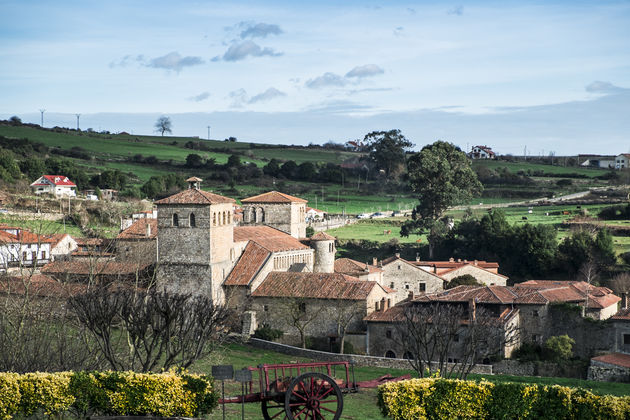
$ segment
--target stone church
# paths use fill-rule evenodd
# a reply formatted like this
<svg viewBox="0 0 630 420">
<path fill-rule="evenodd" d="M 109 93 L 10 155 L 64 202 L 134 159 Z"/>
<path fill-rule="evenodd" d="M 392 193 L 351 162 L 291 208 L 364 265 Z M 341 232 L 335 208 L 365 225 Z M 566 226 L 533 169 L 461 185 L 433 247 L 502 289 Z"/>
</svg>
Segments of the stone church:
<svg viewBox="0 0 630 420">
<path fill-rule="evenodd" d="M 311 273 L 334 272 L 335 238 L 322 232 L 307 239 L 305 233 L 306 200 L 274 191 L 243 199 L 243 221 L 237 227 L 234 220 L 235 199 L 200 190 L 201 179 L 192 177 L 188 179 L 189 189 L 155 202 L 157 209 L 157 280 L 159 285 L 167 290 L 208 294 L 217 302 L 225 302 L 228 295 L 230 305 L 242 308 L 247 298 L 265 279 L 270 272 L 298 272 Z"/>
</svg>

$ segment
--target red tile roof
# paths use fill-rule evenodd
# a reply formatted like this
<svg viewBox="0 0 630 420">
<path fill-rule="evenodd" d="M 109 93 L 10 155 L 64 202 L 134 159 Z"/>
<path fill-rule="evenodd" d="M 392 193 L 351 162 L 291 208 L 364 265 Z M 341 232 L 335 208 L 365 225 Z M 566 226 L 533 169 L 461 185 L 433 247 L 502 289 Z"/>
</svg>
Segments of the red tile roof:
<svg viewBox="0 0 630 420">
<path fill-rule="evenodd" d="M 51 297 L 66 297 L 76 295 L 87 291 L 87 285 L 79 283 L 63 283 L 43 274 L 33 274 L 35 275 L 20 277 L 8 277 L 0 280 L 0 292 L 21 295 L 27 292 L 31 295 Z"/>
<path fill-rule="evenodd" d="M 270 256 L 271 252 L 262 246 L 251 240 L 247 245 L 238 261 L 226 279 L 224 284 L 227 286 L 244 286 L 249 285 L 259 271 Z"/>
<path fill-rule="evenodd" d="M 303 199 L 279 192 L 275 191 L 271 191 L 266 193 L 247 198 L 241 200 L 242 203 L 289 203 L 294 202 L 301 203 L 305 203 L 308 201 Z"/>
<path fill-rule="evenodd" d="M 147 218 L 137 219 L 131 226 L 121 232 L 117 235 L 117 239 L 153 239 L 157 238 L 157 219 Z M 149 226 L 150 233 L 147 237 L 147 226 Z"/>
<path fill-rule="evenodd" d="M 361 281 L 352 277 L 336 273 L 271 272 L 251 295 L 255 297 L 287 297 L 310 298 L 346 300 L 365 300 L 375 287 L 380 287 L 377 282 L 369 281 Z"/>
<path fill-rule="evenodd" d="M 310 240 L 314 241 L 331 240 L 336 240 L 336 238 L 324 232 L 319 232 L 317 233 L 316 233 L 310 237 Z"/>
<path fill-rule="evenodd" d="M 347 258 L 341 258 L 335 260 L 334 265 L 334 270 L 336 273 L 340 273 L 349 275 L 354 276 L 358 276 L 366 273 L 366 266 L 368 267 L 369 273 L 382 272 L 383 270 L 377 267 L 363 263 Z"/>
<path fill-rule="evenodd" d="M 98 275 L 125 275 L 134 274 L 139 271 L 147 269 L 151 264 L 147 263 L 140 264 L 128 262 L 119 262 L 107 261 L 103 262 L 73 261 L 54 261 L 41 268 L 41 273 L 55 275 L 53 274 L 87 275 L 91 274 Z"/>
<path fill-rule="evenodd" d="M 559 281 L 549 281 L 543 282 L 536 281 L 517 284 L 513 286 L 460 286 L 441 292 L 419 296 L 416 300 L 424 301 L 462 302 L 474 300 L 479 303 L 512 304 L 544 304 L 556 302 L 563 302 L 580 304 L 586 301 L 586 290 L 587 284 L 583 282 Z M 604 287 L 598 287 L 590 286 L 588 296 L 588 308 L 603 309 L 615 304 L 621 300 L 618 296 L 614 295 L 611 290 Z"/>
<path fill-rule="evenodd" d="M 590 360 L 593 360 L 609 364 L 626 368 L 630 368 L 630 355 L 621 353 L 612 353 L 610 354 L 594 357 Z"/>
<path fill-rule="evenodd" d="M 76 187 L 76 184 L 69 180 L 66 176 L 60 175 L 43 175 L 43 179 L 44 178 L 54 185 L 59 186 L 63 186 Z M 36 186 L 41 185 L 47 185 L 49 184 L 41 183 L 34 183 L 30 185 Z"/>
<path fill-rule="evenodd" d="M 155 202 L 155 204 L 204 204 L 235 203 L 234 199 L 222 196 L 217 194 L 193 188 L 191 188 L 178 193 Z"/>
<path fill-rule="evenodd" d="M 616 314 L 611 317 L 610 319 L 615 320 L 630 321 L 630 308 L 626 308 L 619 310 Z"/>
<path fill-rule="evenodd" d="M 52 237 L 48 235 L 38 235 L 29 231 L 19 228 L 15 228 L 18 229 L 17 235 L 10 233 L 5 230 L 0 230 L 0 243 L 32 244 L 56 243 Z"/>
<path fill-rule="evenodd" d="M 463 261 L 409 261 L 413 264 L 419 266 L 427 266 L 446 269 L 458 268 L 465 265 L 476 265 L 485 269 L 492 268 L 498 268 L 499 264 L 495 262 L 477 261 L 461 260 Z"/>
<path fill-rule="evenodd" d="M 234 227 L 234 242 L 254 241 L 268 250 L 274 252 L 309 249 L 309 247 L 303 244 L 298 240 L 283 232 L 268 226 L 241 226 L 237 227 Z"/>
</svg>

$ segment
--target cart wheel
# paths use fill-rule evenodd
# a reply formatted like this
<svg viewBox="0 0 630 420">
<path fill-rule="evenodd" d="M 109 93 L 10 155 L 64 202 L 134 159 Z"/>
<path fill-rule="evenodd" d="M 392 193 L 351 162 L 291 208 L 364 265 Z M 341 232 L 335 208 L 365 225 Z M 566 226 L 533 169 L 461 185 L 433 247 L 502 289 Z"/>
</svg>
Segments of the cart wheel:
<svg viewBox="0 0 630 420">
<path fill-rule="evenodd" d="M 266 420 L 270 420 L 275 419 L 282 420 L 286 419 L 285 412 L 285 407 L 284 403 L 277 402 L 273 400 L 263 400 L 261 404 L 263 417 Z"/>
<path fill-rule="evenodd" d="M 310 372 L 301 375 L 293 379 L 285 395 L 285 409 L 286 415 L 289 420 L 301 419 L 325 419 L 337 420 L 340 418 L 343 408 L 343 396 L 341 390 L 335 380 L 327 375 L 315 372 Z"/>
</svg>

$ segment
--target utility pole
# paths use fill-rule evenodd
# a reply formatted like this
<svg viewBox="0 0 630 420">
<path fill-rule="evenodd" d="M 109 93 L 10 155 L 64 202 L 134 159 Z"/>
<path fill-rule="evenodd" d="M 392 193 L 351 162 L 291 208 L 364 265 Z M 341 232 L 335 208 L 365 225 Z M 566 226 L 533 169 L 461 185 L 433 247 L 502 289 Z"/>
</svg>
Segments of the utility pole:
<svg viewBox="0 0 630 420">
<path fill-rule="evenodd" d="M 208 125 L 207 128 L 208 135 L 207 133 L 207 139 L 210 140 L 210 130 L 211 126 Z"/>
<path fill-rule="evenodd" d="M 41 115 L 41 123 L 40 125 L 43 129 L 44 123 L 44 112 L 47 110 L 43 109 L 38 110 L 40 111 Z"/>
<path fill-rule="evenodd" d="M 80 130 L 80 127 L 79 122 L 81 114 L 75 114 L 77 118 L 77 130 Z"/>
</svg>

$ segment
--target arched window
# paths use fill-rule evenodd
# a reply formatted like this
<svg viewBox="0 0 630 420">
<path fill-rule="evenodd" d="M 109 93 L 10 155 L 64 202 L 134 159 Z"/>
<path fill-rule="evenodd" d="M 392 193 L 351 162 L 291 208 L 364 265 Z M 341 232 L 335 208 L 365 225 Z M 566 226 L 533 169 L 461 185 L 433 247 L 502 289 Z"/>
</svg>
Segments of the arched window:
<svg viewBox="0 0 630 420">
<path fill-rule="evenodd" d="M 172 217 L 172 225 L 175 227 L 179 226 L 178 214 L 174 213 Z"/>
<path fill-rule="evenodd" d="M 231 224 L 232 222 L 232 213 L 230 212 L 228 212 L 228 224 Z"/>
<path fill-rule="evenodd" d="M 223 225 L 225 225 L 227 223 L 226 218 L 226 212 L 224 212 L 222 213 L 223 219 Z"/>
<path fill-rule="evenodd" d="M 259 208 L 256 209 L 255 214 L 255 221 L 256 223 L 260 223 L 263 222 L 264 213 L 263 209 L 259 207 Z"/>
<path fill-rule="evenodd" d="M 389 350 L 385 353 L 385 357 L 388 358 L 396 358 L 396 354 L 391 350 Z"/>
<path fill-rule="evenodd" d="M 190 227 L 195 227 L 196 225 L 196 219 L 194 213 L 190 213 L 189 218 L 189 223 Z"/>
<path fill-rule="evenodd" d="M 216 212 L 213 212 L 213 217 L 212 222 L 213 226 L 216 226 L 217 222 L 216 217 Z"/>
</svg>

